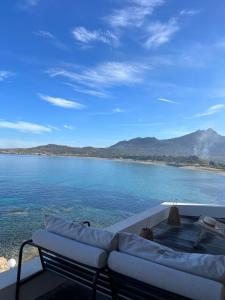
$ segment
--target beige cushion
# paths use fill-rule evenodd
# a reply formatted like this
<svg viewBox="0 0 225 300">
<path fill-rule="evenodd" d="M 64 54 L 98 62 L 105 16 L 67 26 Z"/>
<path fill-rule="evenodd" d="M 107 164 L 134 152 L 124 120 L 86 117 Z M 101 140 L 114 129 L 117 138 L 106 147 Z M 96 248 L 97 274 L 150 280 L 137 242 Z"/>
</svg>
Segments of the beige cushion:
<svg viewBox="0 0 225 300">
<path fill-rule="evenodd" d="M 32 238 L 33 242 L 47 249 L 62 255 L 75 261 L 93 267 L 98 268 L 102 268 L 106 267 L 107 253 L 105 250 L 87 245 L 61 236 L 44 230 L 38 230 L 33 233 Z"/>
<path fill-rule="evenodd" d="M 120 233 L 119 236 L 119 251 L 150 261 L 166 266 L 179 270 L 197 275 L 221 282 L 225 285 L 225 256 L 221 255 L 215 255 L 192 253 L 184 253 L 176 251 L 155 242 L 149 241 L 134 234 Z"/>
<path fill-rule="evenodd" d="M 50 232 L 55 233 L 64 237 L 71 239 L 93 246 L 103 249 L 107 251 L 111 251 L 117 249 L 118 243 L 117 234 L 112 233 L 105 230 L 100 229 L 91 227 L 87 227 L 82 225 L 78 223 L 74 223 L 73 221 L 69 221 L 55 216 L 47 215 L 49 216 L 45 216 L 45 226 L 46 230 Z"/>
<path fill-rule="evenodd" d="M 109 256 L 108 261 L 108 265 L 110 269 L 114 271 L 124 275 L 135 279 L 148 284 L 195 300 L 225 300 L 224 285 L 218 282 L 202 277 L 181 271 L 171 268 L 137 257 L 120 252 L 116 251 L 112 251 Z"/>
</svg>

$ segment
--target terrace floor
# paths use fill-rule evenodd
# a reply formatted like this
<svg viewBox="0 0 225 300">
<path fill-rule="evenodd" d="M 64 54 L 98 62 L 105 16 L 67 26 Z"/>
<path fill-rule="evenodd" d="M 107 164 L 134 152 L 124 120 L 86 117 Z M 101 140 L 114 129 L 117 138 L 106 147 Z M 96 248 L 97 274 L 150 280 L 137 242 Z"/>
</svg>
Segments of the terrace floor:
<svg viewBox="0 0 225 300">
<path fill-rule="evenodd" d="M 225 239 L 221 239 L 209 233 L 205 233 L 197 248 L 193 248 L 193 245 L 196 240 L 198 236 L 200 231 L 199 227 L 194 224 L 198 219 L 197 217 L 193 217 L 181 216 L 181 226 L 177 227 L 168 225 L 166 220 L 162 222 L 153 228 L 154 237 L 154 241 L 176 250 L 180 251 L 193 253 L 193 252 L 197 253 L 218 254 L 225 255 Z M 218 221 L 225 223 L 225 219 L 218 219 Z"/>
<path fill-rule="evenodd" d="M 43 296 L 38 298 L 37 300 L 86 300 L 91 299 L 91 290 L 85 286 L 68 281 L 68 282 L 59 287 L 54 290 Z M 97 292 L 96 296 L 96 300 L 111 300 L 111 297 L 108 296 Z"/>
</svg>

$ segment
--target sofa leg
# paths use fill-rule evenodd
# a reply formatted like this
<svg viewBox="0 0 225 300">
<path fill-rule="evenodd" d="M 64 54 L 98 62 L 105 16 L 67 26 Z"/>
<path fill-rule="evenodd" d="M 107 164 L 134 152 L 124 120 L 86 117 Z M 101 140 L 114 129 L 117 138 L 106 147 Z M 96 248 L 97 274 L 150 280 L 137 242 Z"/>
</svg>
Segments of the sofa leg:
<svg viewBox="0 0 225 300">
<path fill-rule="evenodd" d="M 98 279 L 100 271 L 98 269 L 95 274 L 93 279 L 92 290 L 92 300 L 95 300 L 96 298 L 97 284 Z"/>
<path fill-rule="evenodd" d="M 40 248 L 38 248 L 38 251 L 41 263 L 43 271 L 45 270 L 45 266 L 43 258 L 42 252 Z"/>
<path fill-rule="evenodd" d="M 112 276 L 110 276 L 110 283 L 112 295 L 112 300 L 117 300 L 118 298 L 118 293 L 120 288 L 118 283 L 116 279 Z"/>
</svg>

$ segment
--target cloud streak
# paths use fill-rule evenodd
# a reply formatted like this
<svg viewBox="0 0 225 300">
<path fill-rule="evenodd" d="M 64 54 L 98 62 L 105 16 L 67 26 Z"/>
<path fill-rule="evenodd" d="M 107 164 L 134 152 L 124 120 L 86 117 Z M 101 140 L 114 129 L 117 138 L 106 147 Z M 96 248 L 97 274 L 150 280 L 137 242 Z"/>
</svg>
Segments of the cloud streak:
<svg viewBox="0 0 225 300">
<path fill-rule="evenodd" d="M 64 83 L 67 85 L 71 87 L 76 92 L 89 95 L 100 98 L 107 98 L 111 97 L 108 93 L 103 90 L 99 90 L 89 89 L 82 88 L 74 84 L 70 83 Z"/>
<path fill-rule="evenodd" d="M 3 81 L 14 75 L 15 74 L 9 71 L 4 70 L 0 70 L 0 81 Z"/>
<path fill-rule="evenodd" d="M 147 30 L 149 34 L 148 38 L 144 44 L 145 47 L 149 49 L 152 48 L 156 48 L 170 41 L 175 33 L 180 29 L 175 18 L 171 18 L 167 23 L 162 23 L 158 21 L 153 23 L 148 26 Z"/>
<path fill-rule="evenodd" d="M 75 130 L 75 127 L 71 125 L 65 124 L 63 127 L 66 129 L 71 130 Z"/>
<path fill-rule="evenodd" d="M 174 104 L 176 104 L 178 103 L 174 101 L 169 99 L 163 98 L 159 98 L 156 100 L 163 102 Z"/>
<path fill-rule="evenodd" d="M 118 107 L 114 109 L 111 111 L 114 113 L 121 113 L 125 112 L 125 110 Z"/>
<path fill-rule="evenodd" d="M 19 8 L 24 9 L 24 10 L 27 9 L 32 8 L 38 6 L 38 5 L 40 2 L 40 0 L 21 0 L 19 4 Z"/>
<path fill-rule="evenodd" d="M 54 97 L 41 94 L 39 94 L 39 97 L 45 101 L 55 106 L 56 106 L 68 109 L 81 109 L 85 106 L 77 102 L 70 100 L 62 98 Z"/>
<path fill-rule="evenodd" d="M 40 0 L 24 0 L 25 3 L 30 6 L 37 6 L 39 4 Z"/>
<path fill-rule="evenodd" d="M 181 10 L 180 12 L 180 16 L 181 15 L 193 16 L 199 14 L 199 11 L 197 10 Z"/>
<path fill-rule="evenodd" d="M 225 109 L 225 105 L 223 104 L 218 104 L 214 105 L 210 107 L 205 111 L 201 113 L 199 113 L 193 116 L 196 118 L 208 116 L 216 114 L 220 112 L 220 111 Z"/>
<path fill-rule="evenodd" d="M 137 27 L 143 26 L 142 25 L 146 17 L 152 14 L 155 8 L 164 4 L 164 0 L 131 0 L 127 2 L 130 5 L 126 7 L 121 9 L 114 10 L 112 14 L 106 18 L 107 22 L 113 27 Z"/>
<path fill-rule="evenodd" d="M 95 30 L 91 31 L 82 26 L 80 27 L 75 27 L 72 32 L 73 36 L 75 40 L 81 43 L 88 44 L 94 42 L 100 42 L 113 46 L 118 46 L 119 42 L 119 40 L 117 36 L 111 32 L 109 31 Z"/>
<path fill-rule="evenodd" d="M 84 69 L 79 72 L 74 72 L 63 69 L 59 69 L 55 68 L 47 71 L 50 77 L 56 77 L 58 76 L 63 77 L 80 84 L 86 86 L 93 88 L 100 88 L 111 87 L 116 85 L 118 86 L 136 84 L 141 82 L 144 71 L 150 67 L 138 63 L 120 62 L 107 62 L 97 65 L 96 67 L 91 69 L 89 68 Z"/>
<path fill-rule="evenodd" d="M 33 123 L 20 121 L 16 122 L 1 120 L 0 123 L 0 128 L 5 129 L 11 129 L 23 132 L 30 133 L 38 134 L 43 133 L 48 133 L 52 131 L 52 128 L 42 125 Z"/>
<path fill-rule="evenodd" d="M 49 41 L 50 42 L 55 46 L 58 48 L 63 49 L 67 49 L 67 46 L 63 43 L 54 35 L 51 32 L 47 31 L 39 30 L 36 32 L 34 32 L 34 34 Z"/>
</svg>

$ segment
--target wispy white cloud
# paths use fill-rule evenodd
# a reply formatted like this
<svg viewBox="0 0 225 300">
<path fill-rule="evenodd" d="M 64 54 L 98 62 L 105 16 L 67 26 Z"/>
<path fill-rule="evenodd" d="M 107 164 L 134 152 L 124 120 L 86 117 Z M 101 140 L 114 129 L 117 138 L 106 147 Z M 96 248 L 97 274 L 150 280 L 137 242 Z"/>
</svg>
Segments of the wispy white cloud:
<svg viewBox="0 0 225 300">
<path fill-rule="evenodd" d="M 19 8 L 23 9 L 27 9 L 32 8 L 38 6 L 38 5 L 40 2 L 40 0 L 21 0 L 18 4 Z"/>
<path fill-rule="evenodd" d="M 118 46 L 119 42 L 119 40 L 117 36 L 113 33 L 109 31 L 95 30 L 91 31 L 81 26 L 82 27 L 78 27 L 74 28 L 72 32 L 74 39 L 82 43 L 87 44 L 94 42 L 100 42 L 113 46 Z"/>
<path fill-rule="evenodd" d="M 95 90 L 81 89 L 75 89 L 74 87 L 74 91 L 76 91 L 80 93 L 86 94 L 97 97 L 102 98 L 106 98 L 110 97 L 107 93 L 100 91 Z"/>
<path fill-rule="evenodd" d="M 11 129 L 17 130 L 22 132 L 33 133 L 37 134 L 50 132 L 53 130 L 50 127 L 38 124 L 28 122 L 20 121 L 14 122 L 2 120 L 0 120 L 0 128 Z"/>
<path fill-rule="evenodd" d="M 49 41 L 55 46 L 62 49 L 67 49 L 67 46 L 62 42 L 54 35 L 51 32 L 47 31 L 39 30 L 36 32 L 34 32 L 34 34 L 45 39 Z"/>
<path fill-rule="evenodd" d="M 201 12 L 198 10 L 184 10 L 186 9 L 180 11 L 180 15 L 187 15 L 191 16 L 199 14 Z"/>
<path fill-rule="evenodd" d="M 75 127 L 71 125 L 65 124 L 63 127 L 66 129 L 71 130 L 75 130 Z"/>
<path fill-rule="evenodd" d="M 204 43 L 200 41 L 191 41 L 186 45 L 176 49 L 171 53 L 161 54 L 150 56 L 152 67 L 163 65 L 168 66 L 178 67 L 193 68 L 207 68 L 214 65 L 214 64 L 218 63 L 218 59 L 223 62 L 225 46 L 225 38 L 220 38 L 209 43 Z"/>
<path fill-rule="evenodd" d="M 158 21 L 153 23 L 148 26 L 147 30 L 150 35 L 144 45 L 147 48 L 156 48 L 163 44 L 164 44 L 170 41 L 175 33 L 180 29 L 175 18 L 171 18 L 167 23 L 162 23 Z"/>
<path fill-rule="evenodd" d="M 67 83 L 65 84 L 73 88 L 74 91 L 80 93 L 85 94 L 96 97 L 101 98 L 106 98 L 113 97 L 110 94 L 105 91 L 101 89 L 101 90 L 88 89 L 82 88 L 74 84 L 70 83 Z"/>
<path fill-rule="evenodd" d="M 81 104 L 72 100 L 70 100 L 62 98 L 54 97 L 41 94 L 39 94 L 39 97 L 49 103 L 55 106 L 58 106 L 63 108 L 72 109 L 80 109 L 84 108 L 84 105 Z"/>
<path fill-rule="evenodd" d="M 54 35 L 48 31 L 38 30 L 39 31 L 35 32 L 36 35 L 46 38 L 52 39 L 56 39 L 55 35 Z"/>
<path fill-rule="evenodd" d="M 225 105 L 223 104 L 218 104 L 214 105 L 210 107 L 205 111 L 201 113 L 199 113 L 195 115 L 193 116 L 197 118 L 199 117 L 203 117 L 213 115 L 225 109 Z"/>
<path fill-rule="evenodd" d="M 14 75 L 14 73 L 9 71 L 4 70 L 0 70 L 0 81 L 3 81 Z"/>
<path fill-rule="evenodd" d="M 156 48 L 166 43 L 167 43 L 173 38 L 174 34 L 180 30 L 180 24 L 178 24 L 178 19 L 179 21 L 183 15 L 191 16 L 195 15 L 199 13 L 199 11 L 195 10 L 181 10 L 179 14 L 175 19 L 175 17 L 171 18 L 168 22 L 164 23 L 158 21 L 151 23 L 150 24 L 147 28 L 147 33 L 148 31 L 149 36 L 144 44 L 145 48 Z"/>
<path fill-rule="evenodd" d="M 162 98 L 158 98 L 158 101 L 169 103 L 174 104 L 178 103 L 177 102 L 170 99 Z"/>
<path fill-rule="evenodd" d="M 57 131 L 61 131 L 61 129 L 55 126 L 49 125 L 46 126 L 52 129 Z"/>
<path fill-rule="evenodd" d="M 115 108 L 111 111 L 114 113 L 121 113 L 125 112 L 125 110 L 118 107 L 116 108 Z"/>
<path fill-rule="evenodd" d="M 25 3 L 27 3 L 27 5 L 33 6 L 37 6 L 39 4 L 40 0 L 24 0 Z"/>
<path fill-rule="evenodd" d="M 135 0 L 131 0 L 127 2 L 128 4 L 127 6 L 121 9 L 114 10 L 112 14 L 106 18 L 106 19 L 112 27 L 126 27 L 130 26 L 135 27 L 140 27 L 143 23 L 146 17 L 152 14 L 155 8 L 163 4 L 164 4 L 164 0 Z"/>
<path fill-rule="evenodd" d="M 142 81 L 142 77 L 145 70 L 149 68 L 148 66 L 139 63 L 119 62 L 107 62 L 96 66 L 95 68 L 89 69 L 84 69 L 79 72 L 73 72 L 63 69 L 51 69 L 46 72 L 52 77 L 60 76 L 71 80 L 88 87 L 96 88 L 109 87 L 117 85 L 126 85 L 138 83 Z"/>
</svg>

